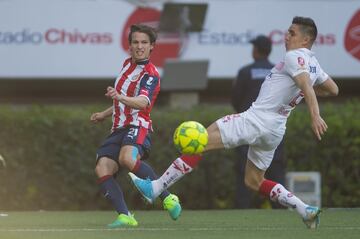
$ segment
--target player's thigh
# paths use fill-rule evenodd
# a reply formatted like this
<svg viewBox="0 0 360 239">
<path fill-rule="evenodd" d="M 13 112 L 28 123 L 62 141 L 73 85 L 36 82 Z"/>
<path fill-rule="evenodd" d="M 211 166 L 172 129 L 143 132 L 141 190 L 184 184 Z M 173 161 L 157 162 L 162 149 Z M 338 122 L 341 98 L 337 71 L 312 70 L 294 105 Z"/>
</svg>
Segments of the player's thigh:
<svg viewBox="0 0 360 239">
<path fill-rule="evenodd" d="M 135 165 L 137 160 L 142 159 L 146 159 L 149 154 L 151 146 L 151 142 L 150 135 L 146 128 L 131 126 L 128 130 L 123 139 L 122 146 L 119 155 L 119 161 L 120 165 L 127 167 L 131 171 Z"/>
<path fill-rule="evenodd" d="M 125 130 L 121 129 L 113 132 L 102 142 L 101 146 L 97 149 L 96 154 L 96 158 L 98 164 L 99 159 L 103 157 L 106 157 L 111 159 L 117 162 L 124 135 L 124 131 Z"/>
<path fill-rule="evenodd" d="M 123 145 L 120 151 L 119 157 L 119 161 L 120 165 L 125 167 L 131 170 L 133 169 L 135 165 L 137 160 L 141 158 L 142 154 L 141 152 L 140 154 L 138 147 L 135 145 Z"/>
<path fill-rule="evenodd" d="M 205 149 L 205 151 L 207 151 L 215 149 L 220 149 L 224 148 L 224 146 L 221 138 L 220 131 L 216 123 L 217 122 L 213 122 L 207 129 L 208 135 L 208 143 Z"/>
<path fill-rule="evenodd" d="M 252 115 L 247 112 L 242 112 L 244 113 L 228 115 L 221 118 L 216 121 L 217 126 L 219 130 L 222 143 L 225 148 L 234 148 L 240 145 L 244 145 L 251 144 L 255 142 L 257 137 L 261 134 L 261 128 L 258 122 Z"/>
<path fill-rule="evenodd" d="M 261 136 L 257 137 L 255 142 L 249 146 L 248 154 L 247 156 L 250 161 L 258 168 L 261 170 L 265 171 L 269 168 L 274 156 L 275 151 L 277 147 L 281 141 L 283 136 L 280 134 L 273 134 L 275 133 L 268 131 L 270 130 L 263 129 L 262 132 L 264 132 Z"/>
</svg>

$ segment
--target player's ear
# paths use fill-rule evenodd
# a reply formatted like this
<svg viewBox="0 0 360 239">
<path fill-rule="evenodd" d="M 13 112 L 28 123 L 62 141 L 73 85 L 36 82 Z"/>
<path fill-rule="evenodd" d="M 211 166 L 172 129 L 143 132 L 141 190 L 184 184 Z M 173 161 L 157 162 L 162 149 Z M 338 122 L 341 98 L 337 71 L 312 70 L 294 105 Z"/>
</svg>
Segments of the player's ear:
<svg viewBox="0 0 360 239">
<path fill-rule="evenodd" d="M 303 44 L 306 46 L 312 46 L 312 38 L 308 35 L 304 35 L 303 40 Z"/>
</svg>

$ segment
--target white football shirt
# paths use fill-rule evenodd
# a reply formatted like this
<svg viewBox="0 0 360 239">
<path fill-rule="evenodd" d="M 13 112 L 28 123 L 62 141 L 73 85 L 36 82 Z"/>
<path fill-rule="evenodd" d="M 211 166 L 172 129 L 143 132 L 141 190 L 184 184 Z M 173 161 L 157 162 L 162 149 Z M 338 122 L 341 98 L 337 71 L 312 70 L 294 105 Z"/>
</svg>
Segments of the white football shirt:
<svg viewBox="0 0 360 239">
<path fill-rule="evenodd" d="M 275 65 L 271 72 L 266 77 L 262 85 L 258 96 L 256 100 L 249 109 L 250 110 L 263 120 L 264 127 L 277 131 L 278 130 L 285 131 L 286 120 L 290 113 L 302 99 L 304 95 L 298 87 L 292 78 L 306 71 L 310 76 L 310 80 L 312 85 L 320 84 L 327 80 L 329 76 L 324 72 L 315 57 L 313 52 L 305 48 L 301 48 L 294 50 L 288 51 L 285 56 L 283 61 Z"/>
</svg>

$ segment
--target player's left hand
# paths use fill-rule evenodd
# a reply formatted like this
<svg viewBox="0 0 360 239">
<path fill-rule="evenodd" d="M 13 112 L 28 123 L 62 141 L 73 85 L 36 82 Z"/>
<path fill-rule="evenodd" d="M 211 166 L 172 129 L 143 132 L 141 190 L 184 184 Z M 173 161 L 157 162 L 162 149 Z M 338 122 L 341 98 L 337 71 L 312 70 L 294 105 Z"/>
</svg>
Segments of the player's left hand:
<svg viewBox="0 0 360 239">
<path fill-rule="evenodd" d="M 93 113 L 90 117 L 90 121 L 94 123 L 98 123 L 103 121 L 105 118 L 104 114 L 102 113 L 104 112 L 95 112 L 97 113 Z"/>
<path fill-rule="evenodd" d="M 326 132 L 328 127 L 326 123 L 321 117 L 320 114 L 319 116 L 313 117 L 312 120 L 312 129 L 314 133 L 318 140 L 321 140 L 321 136 Z"/>
</svg>

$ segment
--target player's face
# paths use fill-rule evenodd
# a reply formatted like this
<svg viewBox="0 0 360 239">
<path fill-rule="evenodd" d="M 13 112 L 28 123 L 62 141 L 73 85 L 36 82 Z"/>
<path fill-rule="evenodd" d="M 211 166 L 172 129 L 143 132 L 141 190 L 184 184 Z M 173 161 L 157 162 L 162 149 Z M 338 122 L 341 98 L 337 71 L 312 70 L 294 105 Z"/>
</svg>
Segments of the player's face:
<svg viewBox="0 0 360 239">
<path fill-rule="evenodd" d="M 134 62 L 135 61 L 140 61 L 149 58 L 150 55 L 150 51 L 154 48 L 153 44 L 150 43 L 150 39 L 148 35 L 144 33 L 140 32 L 136 32 L 132 33 L 132 39 L 130 45 L 130 54 Z"/>
<path fill-rule="evenodd" d="M 306 45 L 305 37 L 300 30 L 300 29 L 299 25 L 295 24 L 293 24 L 289 27 L 285 40 L 285 45 L 286 51 L 292 50 L 305 47 Z"/>
</svg>

